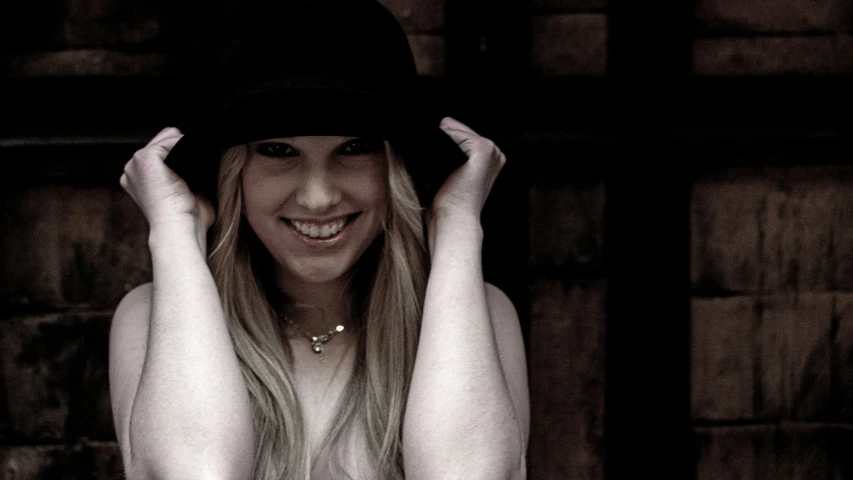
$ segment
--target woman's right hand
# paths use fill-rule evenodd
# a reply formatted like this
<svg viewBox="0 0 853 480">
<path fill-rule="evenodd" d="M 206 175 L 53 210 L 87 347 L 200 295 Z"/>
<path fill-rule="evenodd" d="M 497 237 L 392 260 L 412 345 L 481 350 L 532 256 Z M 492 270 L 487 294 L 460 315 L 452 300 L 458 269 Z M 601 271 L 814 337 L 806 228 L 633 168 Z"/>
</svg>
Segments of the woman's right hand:
<svg viewBox="0 0 853 480">
<path fill-rule="evenodd" d="M 191 192 L 185 181 L 167 166 L 164 161 L 170 151 L 182 136 L 180 129 L 169 127 L 161 131 L 142 148 L 134 153 L 133 157 L 124 165 L 124 172 L 120 179 L 120 185 L 133 199 L 141 209 L 153 231 L 160 228 L 191 227 L 204 251 L 207 231 L 214 221 L 214 210 L 208 200 Z"/>
</svg>

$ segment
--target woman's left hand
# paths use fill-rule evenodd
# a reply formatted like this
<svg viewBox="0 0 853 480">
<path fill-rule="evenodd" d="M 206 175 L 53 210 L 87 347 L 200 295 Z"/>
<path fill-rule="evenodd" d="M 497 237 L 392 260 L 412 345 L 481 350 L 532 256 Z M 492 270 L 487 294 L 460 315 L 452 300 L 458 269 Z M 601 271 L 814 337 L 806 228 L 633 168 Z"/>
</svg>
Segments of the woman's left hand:
<svg viewBox="0 0 853 480">
<path fill-rule="evenodd" d="M 438 191 L 433 201 L 432 212 L 433 218 L 438 220 L 449 215 L 462 215 L 479 219 L 482 209 L 499 172 L 506 162 L 506 157 L 492 140 L 482 137 L 469 127 L 450 117 L 444 117 L 439 127 L 452 138 L 468 157 L 468 161 L 452 173 Z"/>
</svg>

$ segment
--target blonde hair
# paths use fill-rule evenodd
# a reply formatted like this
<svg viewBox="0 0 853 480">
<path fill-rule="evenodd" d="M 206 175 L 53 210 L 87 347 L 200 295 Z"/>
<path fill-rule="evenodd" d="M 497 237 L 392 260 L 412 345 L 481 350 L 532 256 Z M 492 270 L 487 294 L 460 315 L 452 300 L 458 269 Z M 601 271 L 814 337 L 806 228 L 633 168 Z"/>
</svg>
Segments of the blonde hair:
<svg viewBox="0 0 853 480">
<path fill-rule="evenodd" d="M 401 428 L 417 344 L 428 266 L 421 208 L 412 181 L 390 144 L 386 141 L 388 207 L 383 232 L 359 262 L 356 285 L 366 285 L 357 295 L 360 332 L 354 370 L 341 398 L 338 410 L 323 446 L 316 452 L 309 452 L 302 411 L 295 391 L 290 348 L 282 339 L 279 317 L 268 299 L 271 275 L 264 267 L 273 261 L 242 215 L 241 171 L 249 156 L 246 145 L 228 149 L 222 156 L 219 175 L 217 220 L 213 228 L 208 262 L 219 290 L 231 337 L 252 403 L 255 440 L 254 479 L 300 480 L 311 478 L 316 458 L 333 458 L 332 464 L 323 466 L 344 475 L 339 450 L 344 436 L 356 422 L 364 421 L 369 455 L 368 464 L 374 465 L 381 479 L 403 479 Z"/>
</svg>

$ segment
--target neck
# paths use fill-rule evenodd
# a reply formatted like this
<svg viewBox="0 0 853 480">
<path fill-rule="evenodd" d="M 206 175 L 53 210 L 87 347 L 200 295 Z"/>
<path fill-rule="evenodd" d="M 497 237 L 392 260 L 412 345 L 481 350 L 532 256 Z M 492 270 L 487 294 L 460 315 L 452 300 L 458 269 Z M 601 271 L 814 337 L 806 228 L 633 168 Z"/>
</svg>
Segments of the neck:
<svg viewBox="0 0 853 480">
<path fill-rule="evenodd" d="M 349 287 L 349 278 L 341 278 L 327 282 L 319 283 L 299 281 L 281 275 L 278 280 L 279 289 L 286 295 L 288 303 L 284 308 L 283 313 L 291 321 L 307 332 L 315 335 L 325 333 L 339 325 L 349 328 L 352 324 L 352 293 Z"/>
</svg>

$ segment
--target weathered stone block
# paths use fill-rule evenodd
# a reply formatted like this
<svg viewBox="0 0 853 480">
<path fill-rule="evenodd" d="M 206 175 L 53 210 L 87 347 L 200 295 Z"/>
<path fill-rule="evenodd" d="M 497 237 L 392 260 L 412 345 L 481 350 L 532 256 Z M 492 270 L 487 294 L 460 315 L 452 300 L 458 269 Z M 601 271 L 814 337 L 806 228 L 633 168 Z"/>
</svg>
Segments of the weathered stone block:
<svg viewBox="0 0 853 480">
<path fill-rule="evenodd" d="M 126 193 L 118 189 L 46 186 L 27 188 L 6 188 L 1 194 L 3 209 L 0 215 L 0 254 L 6 261 L 0 263 L 0 301 L 9 308 L 62 308 L 73 305 L 113 309 L 125 293 L 135 286 L 150 280 L 150 262 L 147 243 L 147 224 L 140 210 Z"/>
<path fill-rule="evenodd" d="M 789 479 L 847 478 L 853 473 L 849 452 L 853 446 L 853 430 L 846 426 L 835 426 L 812 424 L 783 423 L 779 426 L 742 426 L 704 427 L 695 429 L 698 442 L 697 480 L 766 480 Z"/>
<path fill-rule="evenodd" d="M 433 76 L 440 77 L 445 75 L 446 71 L 446 58 L 445 54 L 446 48 L 445 36 L 436 34 L 409 34 L 408 38 L 415 60 L 418 74 L 422 76 Z"/>
<path fill-rule="evenodd" d="M 693 287 L 706 296 L 726 292 L 774 292 L 787 290 L 828 291 L 853 288 L 853 238 L 848 233 L 853 218 L 853 168 L 847 166 L 750 169 L 733 169 L 719 175 L 705 177 L 694 183 L 691 210 L 691 266 Z"/>
<path fill-rule="evenodd" d="M 182 5 L 160 0 L 145 1 L 137 0 L 65 0 L 61 1 L 39 0 L 11 0 L 4 3 L 0 11 L 0 26 L 4 27 L 0 36 L 8 51 L 58 50 L 67 48 L 116 47 L 130 46 L 138 48 L 160 49 L 167 45 L 173 45 L 177 39 L 175 35 L 187 29 L 188 25 L 176 25 L 184 17 L 193 18 L 185 12 L 192 7 L 192 1 Z"/>
<path fill-rule="evenodd" d="M 834 298 L 832 294 L 801 294 L 764 297 L 761 302 L 762 310 L 756 330 L 757 338 L 757 370 L 761 377 L 755 379 L 756 395 L 761 401 L 756 412 L 759 417 L 822 420 L 834 418 L 838 413 L 831 411 L 832 389 L 830 379 L 831 366 L 830 357 L 830 335 Z"/>
<path fill-rule="evenodd" d="M 853 334 L 840 335 L 836 332 L 851 332 L 853 321 L 846 318 L 851 312 L 849 296 L 838 297 L 830 293 L 814 294 L 787 294 L 759 297 L 735 297 L 715 299 L 692 299 L 692 417 L 703 420 L 798 419 L 807 420 L 848 421 L 850 405 L 839 405 L 838 398 L 851 390 L 853 377 L 841 378 L 835 352 L 853 352 Z"/>
<path fill-rule="evenodd" d="M 532 42 L 532 66 L 534 74 L 540 76 L 603 76 L 606 72 L 607 50 L 607 20 L 605 14 L 547 14 L 533 17 L 532 24 L 533 37 Z"/>
<path fill-rule="evenodd" d="M 30 440 L 67 440 L 77 438 L 86 438 L 94 440 L 115 440 L 110 403 L 108 373 L 109 315 L 79 315 L 67 314 L 6 318 L 0 330 L 0 364 L 3 376 L 2 385 L 7 397 L 9 426 L 9 437 Z"/>
<path fill-rule="evenodd" d="M 84 444 L 40 446 L 0 446 L 0 480 L 42 480 L 75 479 L 108 480 L 124 478 L 121 456 L 117 444 L 110 442 L 88 442 Z"/>
<path fill-rule="evenodd" d="M 607 6 L 607 0 L 534 0 L 534 7 L 539 9 L 556 10 L 562 9 L 569 10 L 594 9 L 603 8 Z"/>
<path fill-rule="evenodd" d="M 693 49 L 694 74 L 702 76 L 845 76 L 853 75 L 853 35 L 840 33 L 836 35 L 791 37 L 699 38 L 695 39 Z"/>
<path fill-rule="evenodd" d="M 408 32 L 414 32 L 433 31 L 442 29 L 445 25 L 445 0 L 381 0 L 380 1 L 397 19 Z"/>
<path fill-rule="evenodd" d="M 853 420 L 853 294 L 836 294 L 834 313 L 832 320 L 832 328 L 830 332 L 831 344 L 831 381 L 834 388 L 832 396 L 833 407 L 841 419 L 848 422 Z"/>
<path fill-rule="evenodd" d="M 529 253 L 531 266 L 553 266 L 560 267 L 573 266 L 579 269 L 596 271 L 601 269 L 604 255 L 604 222 L 606 198 L 606 191 L 603 182 L 579 184 L 533 181 L 529 191 L 530 210 L 529 215 Z"/>
<path fill-rule="evenodd" d="M 693 287 L 712 292 L 729 290 L 738 291 L 758 291 L 761 283 L 760 253 L 761 249 L 760 234 L 763 221 L 764 197 L 770 188 L 767 180 L 759 175 L 745 172 L 737 174 L 733 173 L 725 176 L 700 179 L 693 186 L 691 202 L 691 271 Z"/>
<path fill-rule="evenodd" d="M 853 3 L 846 0 L 812 0 L 806 1 L 794 0 L 701 0 L 696 5 L 696 20 L 699 31 L 716 29 L 766 32 L 803 32 L 853 30 Z"/>
<path fill-rule="evenodd" d="M 81 76 L 160 76 L 168 73 L 167 55 L 159 53 L 130 53 L 94 49 L 90 50 L 69 50 L 23 54 L 11 54 L 6 56 L 6 74 L 11 77 L 58 77 Z"/>
<path fill-rule="evenodd" d="M 754 331 L 758 314 L 753 297 L 732 297 L 712 299 L 694 299 L 691 304 L 692 333 L 691 352 L 691 409 L 693 418 L 710 419 L 747 419 L 753 416 L 754 375 L 753 368 L 756 339 Z"/>
<path fill-rule="evenodd" d="M 530 373 L 531 413 L 530 468 L 537 478 L 546 479 L 569 478 L 583 480 L 600 480 L 603 476 L 603 441 L 605 362 L 604 328 L 605 322 L 606 285 L 604 281 L 589 281 L 573 284 L 539 279 L 530 286 L 531 312 L 530 335 Z"/>
</svg>

